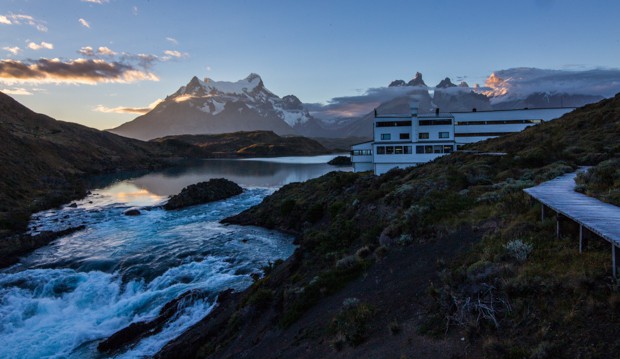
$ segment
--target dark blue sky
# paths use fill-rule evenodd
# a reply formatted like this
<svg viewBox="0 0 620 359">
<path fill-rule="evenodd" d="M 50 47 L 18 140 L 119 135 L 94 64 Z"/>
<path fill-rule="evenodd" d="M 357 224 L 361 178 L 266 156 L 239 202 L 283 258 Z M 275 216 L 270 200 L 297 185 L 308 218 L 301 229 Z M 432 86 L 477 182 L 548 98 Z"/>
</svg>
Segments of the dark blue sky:
<svg viewBox="0 0 620 359">
<path fill-rule="evenodd" d="M 142 108 L 175 91 L 193 76 L 232 81 L 243 78 L 252 72 L 260 74 L 268 88 L 279 96 L 295 94 L 304 102 L 326 102 L 335 97 L 359 95 L 370 88 L 384 86 L 395 79 L 409 80 L 417 71 L 422 72 L 428 85 L 435 85 L 444 77 L 482 84 L 493 71 L 517 67 L 576 70 L 619 67 L 620 51 L 620 0 L 583 1 L 563 0 L 484 1 L 480 0 L 389 1 L 269 1 L 155 1 L 5 0 L 0 8 L 0 54 L 3 64 L 19 76 L 2 73 L 0 88 L 35 110 L 63 120 L 78 122 L 98 128 L 110 128 L 135 117 L 136 113 L 120 113 L 119 107 Z"/>
</svg>

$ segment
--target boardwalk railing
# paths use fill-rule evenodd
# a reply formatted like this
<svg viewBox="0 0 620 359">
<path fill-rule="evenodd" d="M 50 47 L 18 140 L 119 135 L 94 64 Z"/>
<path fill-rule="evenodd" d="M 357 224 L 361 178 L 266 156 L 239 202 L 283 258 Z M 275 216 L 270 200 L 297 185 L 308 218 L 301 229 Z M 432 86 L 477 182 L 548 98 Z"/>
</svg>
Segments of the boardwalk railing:
<svg viewBox="0 0 620 359">
<path fill-rule="evenodd" d="M 541 218 L 545 218 L 545 206 L 556 212 L 557 216 L 557 235 L 560 236 L 560 219 L 569 219 L 579 224 L 579 242 L 580 254 L 583 250 L 584 238 L 584 228 L 611 243 L 612 269 L 613 276 L 617 279 L 617 248 L 620 249 L 620 208 L 574 191 L 576 173 L 568 173 L 553 180 L 523 190 L 541 203 Z"/>
</svg>

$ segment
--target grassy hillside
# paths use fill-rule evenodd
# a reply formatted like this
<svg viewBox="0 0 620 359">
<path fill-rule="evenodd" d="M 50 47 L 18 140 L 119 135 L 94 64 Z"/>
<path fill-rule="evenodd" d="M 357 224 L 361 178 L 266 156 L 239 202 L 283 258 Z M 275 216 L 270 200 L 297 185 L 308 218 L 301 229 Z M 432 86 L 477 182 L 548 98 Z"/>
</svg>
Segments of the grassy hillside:
<svg viewBox="0 0 620 359">
<path fill-rule="evenodd" d="M 200 135 L 185 135 L 171 136 L 155 139 L 151 141 L 167 146 L 176 152 L 191 157 L 235 158 L 240 157 L 264 157 L 318 155 L 331 152 L 314 140 L 303 137 L 286 137 L 280 136 L 271 131 L 250 131 L 248 132 L 237 132 L 226 134 Z"/>
<path fill-rule="evenodd" d="M 161 351 L 161 358 L 181 354 L 188 357 L 321 357 L 348 358 L 369 357 L 481 357 L 500 358 L 615 357 L 620 347 L 620 339 L 616 334 L 620 316 L 620 294 L 617 281 L 611 279 L 609 245 L 592 240 L 586 252 L 580 256 L 575 238 L 555 239 L 555 220 L 540 221 L 540 208 L 521 190 L 586 165 L 616 160 L 620 154 L 620 96 L 581 108 L 554 121 L 528 128 L 524 132 L 468 146 L 469 153 L 459 152 L 409 170 L 394 170 L 378 178 L 367 174 L 333 173 L 305 183 L 287 185 L 256 206 L 226 221 L 231 223 L 250 224 L 285 230 L 297 234 L 299 247 L 291 258 L 266 270 L 266 276 L 243 293 L 225 298 L 218 310 Z M 485 155 L 486 152 L 507 152 L 504 156 Z"/>
</svg>

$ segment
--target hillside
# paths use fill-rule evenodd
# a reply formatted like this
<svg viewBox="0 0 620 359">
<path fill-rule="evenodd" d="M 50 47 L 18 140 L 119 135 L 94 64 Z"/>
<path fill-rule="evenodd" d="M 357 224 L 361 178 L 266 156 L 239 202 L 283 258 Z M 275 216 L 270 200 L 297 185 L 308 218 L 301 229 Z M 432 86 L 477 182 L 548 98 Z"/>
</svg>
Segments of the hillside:
<svg viewBox="0 0 620 359">
<path fill-rule="evenodd" d="M 557 120 L 528 128 L 524 132 L 468 146 L 469 152 L 458 152 L 413 169 L 391 171 L 381 177 L 351 173 L 333 173 L 305 183 L 287 185 L 256 206 L 226 221 L 232 223 L 263 226 L 297 233 L 299 247 L 291 258 L 266 269 L 265 276 L 243 293 L 222 295 L 216 311 L 163 349 L 157 357 L 237 357 L 306 358 L 413 357 L 436 358 L 470 357 L 533 358 L 616 357 L 620 344 L 616 334 L 620 316 L 620 291 L 610 275 L 608 245 L 593 239 L 585 252 L 580 256 L 575 238 L 555 239 L 555 220 L 540 221 L 540 210 L 521 189 L 574 170 L 578 165 L 594 165 L 620 156 L 620 95 L 579 109 Z M 508 153 L 503 156 L 483 155 L 486 151 Z"/>
<path fill-rule="evenodd" d="M 189 157 L 231 158 L 246 157 L 304 156 L 325 154 L 331 152 L 315 140 L 302 137 L 282 137 L 271 131 L 253 131 L 249 132 L 237 132 L 225 134 L 203 135 L 190 135 L 168 136 L 150 141 L 163 145 L 177 153 Z"/>
<path fill-rule="evenodd" d="M 55 120 L 47 116 L 35 113 L 5 94 L 0 93 L 0 174 L 0 239 L 23 231 L 32 212 L 56 206 L 83 195 L 85 191 L 81 179 L 84 175 L 113 172 L 131 169 L 150 169 L 167 165 L 162 158 L 170 155 L 158 145 L 125 138 L 79 125 Z M 8 242 L 3 240 L 3 249 Z"/>
</svg>

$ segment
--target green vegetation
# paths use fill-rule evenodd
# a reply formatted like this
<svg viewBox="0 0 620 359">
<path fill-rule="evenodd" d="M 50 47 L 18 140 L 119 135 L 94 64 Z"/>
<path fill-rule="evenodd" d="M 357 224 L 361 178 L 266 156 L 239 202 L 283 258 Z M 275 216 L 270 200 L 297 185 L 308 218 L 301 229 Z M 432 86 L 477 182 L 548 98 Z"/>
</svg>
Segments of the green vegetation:
<svg viewBox="0 0 620 359">
<path fill-rule="evenodd" d="M 620 158 L 617 157 L 612 159 L 604 161 L 586 171 L 578 174 L 576 180 L 577 186 L 576 190 L 601 200 L 615 205 L 620 207 Z"/>
</svg>

